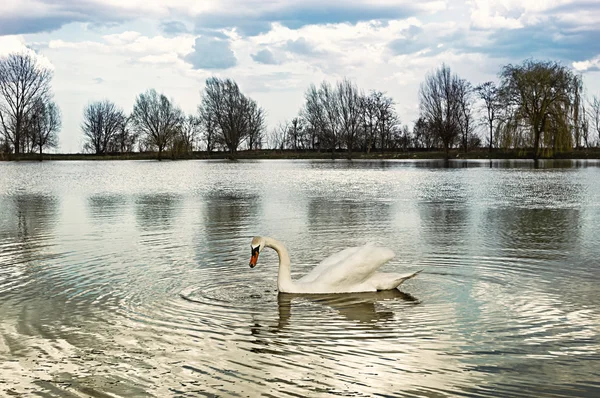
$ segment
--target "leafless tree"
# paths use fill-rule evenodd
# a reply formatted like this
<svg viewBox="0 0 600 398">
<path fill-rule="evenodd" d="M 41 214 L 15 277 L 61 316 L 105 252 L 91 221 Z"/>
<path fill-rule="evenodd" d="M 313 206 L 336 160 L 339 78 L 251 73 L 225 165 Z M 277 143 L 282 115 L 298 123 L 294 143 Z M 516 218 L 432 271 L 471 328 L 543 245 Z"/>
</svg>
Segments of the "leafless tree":
<svg viewBox="0 0 600 398">
<path fill-rule="evenodd" d="M 303 119 L 298 117 L 294 117 L 289 123 L 289 127 L 287 129 L 286 139 L 287 143 L 287 147 L 294 150 L 303 149 L 305 148 L 305 139 L 304 134 L 305 132 Z"/>
<path fill-rule="evenodd" d="M 110 148 L 126 120 L 123 110 L 114 103 L 108 100 L 103 100 L 88 104 L 84 110 L 83 119 L 81 126 L 85 138 L 84 149 L 99 155 L 103 155 L 107 153 L 112 148 Z"/>
<path fill-rule="evenodd" d="M 394 107 L 394 102 L 392 98 L 386 96 L 382 94 L 375 97 L 375 104 L 377 112 L 377 119 L 376 128 L 379 138 L 380 151 L 383 154 L 386 148 L 389 148 L 393 132 L 399 123 L 399 118 Z"/>
<path fill-rule="evenodd" d="M 168 146 L 177 132 L 179 131 L 184 118 L 183 111 L 163 94 L 159 94 L 155 89 L 150 89 L 137 97 L 133 108 L 132 117 L 133 124 L 137 132 L 142 136 L 149 147 L 155 147 L 158 151 L 158 159 L 162 160 L 162 153 Z"/>
<path fill-rule="evenodd" d="M 485 120 L 489 133 L 489 152 L 492 152 L 494 140 L 493 134 L 495 129 L 494 123 L 497 122 L 500 105 L 498 89 L 493 81 L 488 81 L 476 87 L 475 89 L 481 100 L 483 100 L 485 112 Z"/>
<path fill-rule="evenodd" d="M 458 84 L 457 91 L 460 110 L 460 114 L 459 121 L 462 138 L 461 141 L 461 145 L 465 153 L 468 151 L 470 139 L 474 129 L 473 111 L 474 99 L 473 95 L 474 91 L 470 83 L 464 79 L 459 79 L 457 83 Z"/>
<path fill-rule="evenodd" d="M 362 108 L 361 94 L 355 84 L 346 78 L 336 84 L 336 90 L 340 122 L 340 126 L 341 138 L 343 138 L 348 152 L 348 156 L 350 159 L 361 124 Z"/>
<path fill-rule="evenodd" d="M 431 128 L 427 125 L 427 121 L 423 117 L 419 117 L 415 123 L 413 127 L 413 136 L 414 144 L 415 148 L 424 149 L 429 151 L 435 147 L 436 145 L 437 138 Z"/>
<path fill-rule="evenodd" d="M 591 126 L 594 130 L 599 143 L 600 145 L 600 97 L 594 95 L 589 102 L 588 114 L 591 124 Z"/>
<path fill-rule="evenodd" d="M 184 118 L 181 124 L 179 132 L 179 137 L 184 147 L 185 152 L 190 152 L 194 150 L 194 146 L 200 135 L 200 131 L 201 123 L 199 117 L 191 114 Z"/>
<path fill-rule="evenodd" d="M 22 139 L 25 132 L 26 120 L 35 105 L 40 101 L 44 103 L 48 102 L 51 96 L 51 81 L 53 74 L 51 70 L 39 64 L 35 57 L 28 53 L 13 53 L 0 59 L 0 121 L 4 138 L 14 149 L 15 154 L 22 152 Z"/>
<path fill-rule="evenodd" d="M 449 151 L 455 142 L 461 130 L 460 125 L 461 112 L 460 99 L 460 79 L 457 75 L 453 75 L 449 67 L 444 64 L 434 72 L 429 74 L 421 85 L 419 95 L 421 116 L 426 120 L 427 124 L 440 140 L 444 147 L 447 156 L 449 155 Z"/>
<path fill-rule="evenodd" d="M 131 116 L 124 116 L 121 122 L 118 127 L 118 130 L 109 144 L 108 152 L 128 153 L 133 152 L 135 147 L 138 140 L 138 134 L 132 130 L 131 125 Z"/>
<path fill-rule="evenodd" d="M 236 159 L 237 151 L 241 143 L 251 135 L 256 138 L 260 136 L 264 128 L 264 111 L 251 99 L 242 94 L 236 82 L 231 79 L 221 79 L 213 77 L 206 80 L 206 86 L 202 98 L 202 105 L 207 119 L 215 122 L 216 141 L 225 144 L 229 150 L 231 158 Z M 253 146 L 256 142 L 254 138 L 249 144 Z"/>
<path fill-rule="evenodd" d="M 206 144 L 206 150 L 208 153 L 212 152 L 215 148 L 216 141 L 217 137 L 217 124 L 215 118 L 217 116 L 213 114 L 210 109 L 205 106 L 208 105 L 204 102 L 198 106 L 198 118 L 199 124 L 201 131 L 201 137 L 202 141 Z"/>
<path fill-rule="evenodd" d="M 363 95 L 361 98 L 362 119 L 363 143 L 364 151 L 369 154 L 371 150 L 374 147 L 377 135 L 376 133 L 377 119 L 377 104 L 378 100 L 376 99 L 383 97 L 384 93 L 380 92 L 373 91 L 368 95 Z"/>
<path fill-rule="evenodd" d="M 290 123 L 288 121 L 284 121 L 279 123 L 276 127 L 272 129 L 268 136 L 267 141 L 268 147 L 272 149 L 281 150 L 285 149 L 286 139 L 290 127 Z"/>
<path fill-rule="evenodd" d="M 266 125 L 266 121 L 265 119 L 266 115 L 264 109 L 258 106 L 254 100 L 248 98 L 248 128 L 247 126 L 248 134 L 248 146 L 250 150 L 261 148 L 264 138 L 263 136 Z"/>
<path fill-rule="evenodd" d="M 321 149 L 321 139 L 326 128 L 325 111 L 321 104 L 319 91 L 314 84 L 311 84 L 305 93 L 305 104 L 300 112 L 301 116 L 305 123 L 308 137 L 309 144 L 308 144 L 311 149 Z"/>
<path fill-rule="evenodd" d="M 58 137 L 57 135 L 61 128 L 61 117 L 60 110 L 54 102 L 46 102 L 41 99 L 39 99 L 29 114 L 33 144 L 39 151 L 41 161 L 44 148 L 54 148 L 58 146 Z"/>
</svg>

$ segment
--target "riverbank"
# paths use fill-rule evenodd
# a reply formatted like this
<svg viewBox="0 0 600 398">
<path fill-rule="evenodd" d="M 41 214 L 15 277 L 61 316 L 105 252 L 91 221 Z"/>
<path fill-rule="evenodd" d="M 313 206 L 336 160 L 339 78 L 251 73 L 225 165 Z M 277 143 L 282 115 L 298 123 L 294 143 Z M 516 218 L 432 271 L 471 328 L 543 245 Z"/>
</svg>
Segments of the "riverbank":
<svg viewBox="0 0 600 398">
<path fill-rule="evenodd" d="M 253 150 L 251 151 L 238 151 L 237 156 L 238 160 L 250 159 L 254 160 L 267 159 L 349 159 L 346 151 L 329 152 L 282 150 Z M 55 161 L 64 160 L 73 161 L 82 160 L 91 161 L 114 160 L 156 160 L 159 155 L 154 152 L 135 152 L 131 153 L 99 155 L 78 153 L 64 154 L 43 154 L 41 161 Z M 352 153 L 351 159 L 445 159 L 445 151 L 428 151 L 412 150 L 407 151 L 369 152 L 371 153 L 357 152 Z M 532 151 L 516 150 L 495 150 L 491 152 L 487 150 L 473 150 L 466 153 L 456 150 L 450 152 L 450 159 L 532 159 Z M 540 156 L 540 159 L 600 159 L 600 148 L 587 148 L 558 153 L 551 156 Z M 169 153 L 163 153 L 162 160 L 209 159 L 230 159 L 230 152 L 211 152 L 200 151 L 187 154 L 179 154 L 175 156 Z M 0 161 L 40 161 L 40 154 L 0 154 Z"/>
</svg>

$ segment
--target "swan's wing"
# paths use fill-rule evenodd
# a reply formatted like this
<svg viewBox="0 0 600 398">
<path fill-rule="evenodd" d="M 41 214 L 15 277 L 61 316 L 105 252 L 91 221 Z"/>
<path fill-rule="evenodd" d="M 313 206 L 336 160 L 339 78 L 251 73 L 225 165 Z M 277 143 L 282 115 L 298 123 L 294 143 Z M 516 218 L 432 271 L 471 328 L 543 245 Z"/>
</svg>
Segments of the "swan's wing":
<svg viewBox="0 0 600 398">
<path fill-rule="evenodd" d="M 357 247 L 353 247 L 347 248 L 331 255 L 323 260 L 308 273 L 300 279 L 303 282 L 311 282 L 315 280 L 326 270 L 330 267 L 346 259 L 357 252 L 365 246 L 359 246 Z"/>
<path fill-rule="evenodd" d="M 360 284 L 366 280 L 373 274 L 384 264 L 394 257 L 394 252 L 389 249 L 368 244 L 360 247 L 347 249 L 343 256 L 338 252 L 338 256 L 330 260 L 331 257 L 327 259 L 326 268 L 322 263 L 318 266 L 320 272 L 313 274 L 314 270 L 310 274 L 313 279 L 309 280 L 301 280 L 305 282 L 313 281 L 318 284 L 322 283 L 332 287 L 338 288 Z"/>
</svg>

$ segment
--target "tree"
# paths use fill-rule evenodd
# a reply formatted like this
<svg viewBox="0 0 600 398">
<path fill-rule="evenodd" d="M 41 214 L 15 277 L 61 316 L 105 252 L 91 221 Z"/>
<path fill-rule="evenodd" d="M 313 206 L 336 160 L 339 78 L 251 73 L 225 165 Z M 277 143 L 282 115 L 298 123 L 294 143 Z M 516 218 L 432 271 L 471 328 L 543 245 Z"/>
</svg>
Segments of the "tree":
<svg viewBox="0 0 600 398">
<path fill-rule="evenodd" d="M 473 104 L 474 102 L 472 85 L 464 79 L 459 79 L 457 83 L 458 97 L 460 112 L 459 123 L 462 136 L 461 144 L 465 153 L 468 152 L 470 142 L 474 127 L 473 118 Z"/>
<path fill-rule="evenodd" d="M 221 79 L 212 77 L 206 80 L 206 86 L 202 98 L 202 107 L 206 115 L 205 119 L 213 121 L 215 125 L 216 141 L 225 144 L 229 150 L 231 159 L 235 159 L 237 155 L 237 150 L 243 140 L 252 135 L 253 139 L 248 144 L 254 146 L 256 140 L 262 133 L 264 129 L 264 111 L 251 99 L 242 94 L 236 82 L 231 79 Z"/>
<path fill-rule="evenodd" d="M 371 91 L 369 95 L 365 95 L 361 96 L 361 100 L 363 141 L 363 149 L 366 153 L 370 153 L 371 149 L 374 147 L 376 139 L 376 131 L 377 109 L 375 98 L 379 95 L 383 96 L 383 93 L 379 92 Z"/>
<path fill-rule="evenodd" d="M 347 79 L 344 79 L 337 83 L 336 91 L 340 121 L 340 129 L 342 138 L 344 139 L 348 154 L 348 158 L 351 158 L 351 154 L 354 147 L 358 132 L 361 126 L 362 107 L 361 95 L 356 85 Z"/>
<path fill-rule="evenodd" d="M 109 144 L 108 152 L 113 152 L 126 153 L 133 152 L 138 139 L 138 134 L 131 130 L 131 116 L 124 116 L 119 125 L 116 133 L 112 139 Z"/>
<path fill-rule="evenodd" d="M 200 134 L 200 128 L 201 122 L 199 118 L 193 115 L 189 115 L 184 118 L 181 124 L 179 132 L 179 138 L 183 146 L 184 151 L 188 153 L 194 151 L 194 144 L 197 140 Z"/>
<path fill-rule="evenodd" d="M 518 110 L 519 117 L 526 121 L 530 128 L 533 136 L 533 158 L 538 159 L 539 155 L 540 143 L 547 133 L 551 133 L 550 128 L 554 127 L 554 132 L 560 132 L 566 120 L 562 112 L 570 106 L 570 94 L 574 75 L 569 69 L 553 61 L 544 61 L 526 60 L 520 65 L 514 65 L 510 64 L 503 67 L 501 74 L 501 89 L 503 97 L 507 105 L 514 105 Z"/>
<path fill-rule="evenodd" d="M 443 145 L 448 158 L 450 147 L 451 149 L 461 130 L 460 122 L 461 116 L 461 80 L 456 74 L 452 74 L 450 68 L 443 64 L 434 73 L 430 73 L 426 78 L 425 82 L 421 84 L 419 95 L 420 103 L 420 112 L 429 127 L 439 139 Z"/>
<path fill-rule="evenodd" d="M 287 128 L 286 139 L 288 148 L 295 150 L 301 149 L 305 149 L 305 139 L 304 134 L 305 132 L 303 119 L 295 116 L 290 122 Z"/>
<path fill-rule="evenodd" d="M 250 150 L 261 148 L 264 137 L 263 136 L 265 128 L 265 112 L 263 108 L 259 107 L 254 100 L 249 99 L 248 110 L 248 128 L 247 126 L 248 134 L 248 146 Z"/>
<path fill-rule="evenodd" d="M 319 104 L 322 108 L 323 120 L 323 128 L 320 135 L 319 142 L 328 145 L 331 151 L 332 156 L 339 143 L 340 127 L 340 114 L 339 103 L 336 97 L 335 91 L 329 82 L 323 81 L 320 86 L 318 93 L 319 100 Z"/>
<path fill-rule="evenodd" d="M 494 130 L 494 122 L 497 121 L 497 114 L 500 106 L 498 89 L 493 81 L 488 81 L 476 87 L 475 90 L 481 99 L 483 100 L 485 112 L 485 121 L 488 127 L 489 135 L 489 152 L 492 151 L 494 140 L 493 134 Z"/>
<path fill-rule="evenodd" d="M 217 125 L 215 119 L 215 115 L 206 107 L 204 102 L 198 106 L 198 120 L 201 131 L 202 139 L 206 145 L 206 151 L 209 153 L 213 151 L 215 147 Z"/>
<path fill-rule="evenodd" d="M 104 100 L 88 104 L 84 110 L 83 120 L 81 127 L 84 134 L 84 149 L 99 155 L 104 155 L 111 149 L 120 131 L 125 128 L 126 118 L 123 110 L 114 103 L 108 100 Z"/>
<path fill-rule="evenodd" d="M 288 133 L 289 129 L 289 124 L 288 120 L 283 122 L 279 122 L 277 126 L 271 130 L 270 134 L 267 138 L 268 142 L 267 144 L 269 148 L 279 150 L 284 150 L 286 142 L 286 137 Z"/>
<path fill-rule="evenodd" d="M 159 94 L 155 89 L 150 89 L 137 97 L 133 108 L 132 117 L 132 121 L 136 130 L 144 139 L 147 146 L 158 150 L 158 159 L 162 161 L 162 153 L 169 145 L 175 135 L 179 130 L 184 118 L 182 110 L 178 107 L 163 94 Z"/>
<path fill-rule="evenodd" d="M 30 113 L 30 117 L 32 129 L 31 129 L 33 144 L 39 151 L 41 161 L 44 148 L 54 148 L 58 146 L 58 137 L 57 135 L 61 128 L 61 118 L 60 111 L 54 102 L 45 102 L 41 99 L 39 99 Z"/>
<path fill-rule="evenodd" d="M 386 148 L 390 147 L 390 143 L 393 131 L 399 123 L 399 119 L 394 108 L 394 102 L 392 98 L 386 96 L 382 93 L 378 93 L 375 98 L 376 116 L 377 119 L 376 124 L 376 131 L 378 132 L 379 138 L 380 151 L 383 154 Z"/>
<path fill-rule="evenodd" d="M 23 148 L 22 141 L 26 127 L 26 120 L 32 110 L 39 102 L 46 103 L 51 96 L 51 81 L 53 74 L 51 70 L 39 64 L 34 56 L 28 53 L 12 53 L 5 57 L 0 58 L 0 122 L 5 140 L 13 146 L 15 154 L 21 153 Z"/>
<path fill-rule="evenodd" d="M 413 127 L 413 136 L 414 144 L 415 148 L 424 149 L 429 151 L 436 146 L 436 139 L 435 135 L 429 127 L 425 119 L 422 116 L 418 118 Z"/>
<path fill-rule="evenodd" d="M 600 97 L 593 96 L 589 103 L 588 116 L 591 122 L 592 127 L 595 131 L 600 143 Z"/>
<path fill-rule="evenodd" d="M 305 93 L 305 103 L 300 113 L 305 122 L 309 141 L 309 147 L 312 149 L 321 149 L 321 140 L 326 127 L 325 116 L 325 111 L 321 104 L 319 91 L 314 84 L 311 84 Z"/>
</svg>

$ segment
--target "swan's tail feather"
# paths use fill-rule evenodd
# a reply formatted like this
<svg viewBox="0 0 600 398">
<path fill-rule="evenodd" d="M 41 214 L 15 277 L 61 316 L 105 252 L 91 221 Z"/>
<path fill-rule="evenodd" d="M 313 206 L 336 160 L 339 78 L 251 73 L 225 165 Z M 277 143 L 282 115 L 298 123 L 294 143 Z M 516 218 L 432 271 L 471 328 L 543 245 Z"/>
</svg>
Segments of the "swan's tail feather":
<svg viewBox="0 0 600 398">
<path fill-rule="evenodd" d="M 390 290 L 396 288 L 403 283 L 403 282 L 416 276 L 424 270 L 420 270 L 413 273 L 407 274 L 402 274 L 380 273 L 376 274 L 377 278 L 375 282 L 375 286 L 377 290 Z"/>
</svg>

